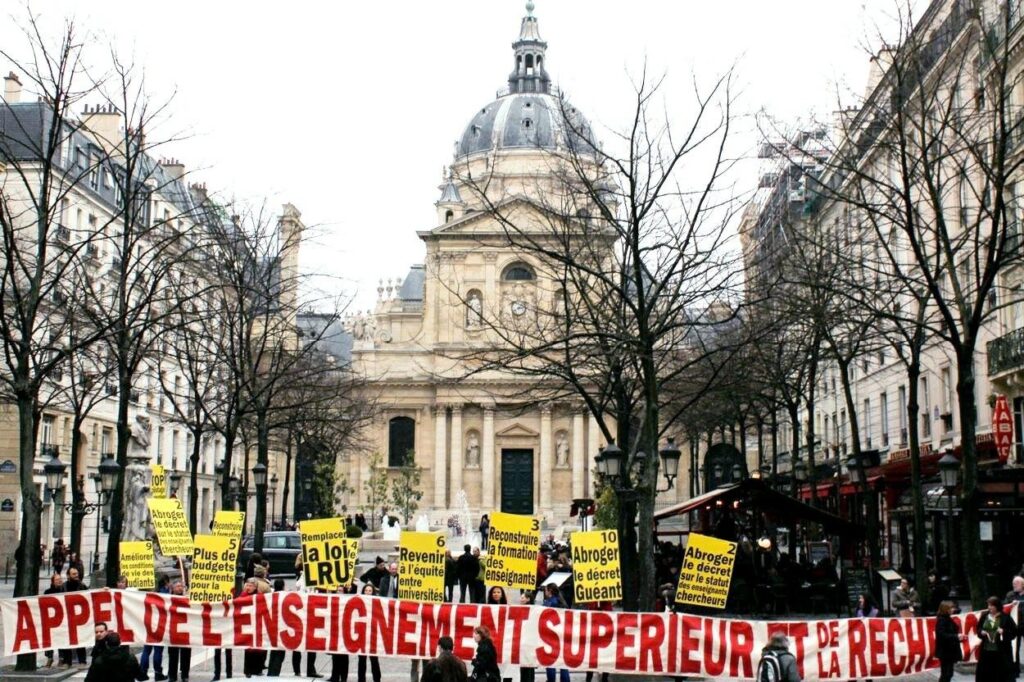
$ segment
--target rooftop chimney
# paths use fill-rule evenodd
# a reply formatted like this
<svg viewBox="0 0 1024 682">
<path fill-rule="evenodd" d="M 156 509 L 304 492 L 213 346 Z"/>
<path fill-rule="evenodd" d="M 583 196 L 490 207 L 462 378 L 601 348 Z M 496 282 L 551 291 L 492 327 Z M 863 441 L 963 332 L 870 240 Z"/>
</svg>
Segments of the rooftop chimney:
<svg viewBox="0 0 1024 682">
<path fill-rule="evenodd" d="M 4 77 L 4 101 L 8 104 L 15 104 L 20 101 L 22 90 L 22 85 L 19 79 L 12 70 L 8 75 Z"/>
<path fill-rule="evenodd" d="M 92 135 L 101 146 L 109 152 L 119 149 L 123 143 L 122 116 L 113 104 L 92 106 L 86 105 L 83 116 L 83 125 Z"/>
<path fill-rule="evenodd" d="M 181 180 L 185 173 L 185 165 L 176 159 L 164 159 L 159 163 L 173 180 Z"/>
<path fill-rule="evenodd" d="M 876 55 L 871 56 L 868 78 L 866 84 L 865 99 L 869 98 L 876 87 L 877 87 L 892 64 L 895 54 L 895 48 L 890 45 L 883 45 Z"/>
</svg>

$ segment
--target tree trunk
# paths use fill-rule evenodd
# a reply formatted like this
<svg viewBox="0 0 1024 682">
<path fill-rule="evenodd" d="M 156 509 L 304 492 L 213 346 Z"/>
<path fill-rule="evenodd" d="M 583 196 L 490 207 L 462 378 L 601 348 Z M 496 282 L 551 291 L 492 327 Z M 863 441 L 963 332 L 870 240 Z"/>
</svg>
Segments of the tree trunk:
<svg viewBox="0 0 1024 682">
<path fill-rule="evenodd" d="M 628 611 L 639 611 L 640 601 L 638 567 L 640 562 L 637 547 L 637 535 L 636 518 L 637 512 L 636 497 L 628 484 L 616 487 L 619 509 L 618 525 L 621 567 L 621 576 L 623 591 L 623 610 Z M 631 438 L 629 420 L 620 420 L 616 425 L 618 443 L 628 449 Z"/>
<path fill-rule="evenodd" d="M 225 441 L 225 447 L 223 463 L 223 469 L 220 482 L 221 492 L 221 510 L 234 511 L 234 500 L 231 498 L 229 481 L 231 474 L 232 457 L 235 438 L 235 433 L 233 429 L 227 429 L 224 435 Z"/>
<path fill-rule="evenodd" d="M 635 483 L 639 494 L 637 506 L 638 552 L 640 557 L 654 558 L 655 554 L 655 531 L 654 512 L 659 465 L 658 449 L 659 427 L 659 412 L 656 387 L 650 386 L 645 402 L 645 411 L 641 441 L 637 446 L 649 454 L 640 480 Z M 638 605 L 640 611 L 654 611 L 657 595 L 657 588 L 655 562 L 649 559 L 639 562 L 638 579 L 639 598 Z M 648 377 L 655 376 L 652 367 Z"/>
<path fill-rule="evenodd" d="M 131 388 L 130 375 L 125 368 L 121 368 L 120 373 L 118 404 L 116 460 L 120 467 L 115 488 L 111 497 L 109 529 L 107 547 L 107 555 L 105 565 L 107 587 L 116 587 L 117 578 L 120 574 L 119 565 L 119 546 L 124 516 L 124 493 L 125 473 L 128 462 L 127 456 L 131 433 L 128 420 L 129 397 Z"/>
<path fill-rule="evenodd" d="M 957 372 L 958 376 L 957 391 L 961 447 L 961 540 L 963 547 L 963 563 L 973 608 L 978 610 L 983 607 L 988 596 L 985 579 L 985 569 L 980 538 L 978 472 L 978 456 L 976 444 L 975 385 L 974 368 L 974 342 L 965 342 L 957 357 Z"/>
<path fill-rule="evenodd" d="M 197 531 L 198 497 L 198 471 L 200 456 L 202 431 L 195 431 L 193 434 L 193 443 L 192 452 L 190 458 L 191 465 L 189 487 L 189 523 L 190 531 L 194 537 Z"/>
<path fill-rule="evenodd" d="M 865 498 L 865 511 L 868 551 L 872 568 L 877 567 L 880 562 L 880 554 L 878 524 L 878 506 L 874 489 L 867 480 L 862 454 L 856 403 L 852 391 L 852 386 L 849 375 L 850 361 L 845 362 L 837 361 L 850 428 L 850 439 L 852 454 L 857 463 L 863 478 L 862 493 Z"/>
<path fill-rule="evenodd" d="M 70 461 L 72 500 L 74 510 L 82 510 L 85 502 L 84 487 L 77 485 L 77 476 L 80 466 L 80 454 L 82 443 L 81 429 L 83 418 L 77 415 L 73 418 Z M 71 526 L 69 550 L 75 552 L 78 556 L 82 556 L 82 541 L 84 513 L 80 511 L 71 511 Z M 97 523 L 99 523 L 102 516 L 102 510 L 97 510 Z"/>
<path fill-rule="evenodd" d="M 920 370 L 920 358 L 919 351 L 911 349 L 914 356 L 907 366 L 908 392 L 908 402 L 906 406 L 911 468 L 911 484 L 914 540 L 913 547 L 914 565 L 916 585 L 923 604 L 929 599 L 929 586 L 927 582 L 924 497 L 921 487 L 921 465 L 918 405 Z"/>
<path fill-rule="evenodd" d="M 289 429 L 286 439 L 286 463 L 281 505 L 281 520 L 282 526 L 286 523 L 287 517 L 288 499 L 290 492 L 290 480 L 292 465 L 292 442 L 293 440 L 291 431 Z"/>
<path fill-rule="evenodd" d="M 18 396 L 20 478 L 23 515 L 19 545 L 16 551 L 16 577 L 14 597 L 38 595 L 40 568 L 41 522 L 42 500 L 38 494 L 34 479 L 36 432 L 39 421 L 39 412 L 36 408 L 35 400 L 30 396 Z M 18 655 L 16 662 L 16 671 L 32 671 L 37 669 L 37 657 L 35 653 Z"/>
</svg>

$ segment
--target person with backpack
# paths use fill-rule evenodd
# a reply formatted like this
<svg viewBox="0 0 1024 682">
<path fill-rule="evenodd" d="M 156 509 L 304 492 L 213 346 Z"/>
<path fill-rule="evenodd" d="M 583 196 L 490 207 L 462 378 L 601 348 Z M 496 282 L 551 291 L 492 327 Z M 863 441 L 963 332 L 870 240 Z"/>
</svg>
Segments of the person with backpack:
<svg viewBox="0 0 1024 682">
<path fill-rule="evenodd" d="M 762 655 L 758 666 L 756 678 L 758 682 L 802 682 L 798 672 L 795 658 L 789 650 L 787 637 L 781 632 L 777 632 L 771 635 L 769 643 L 762 651 Z"/>
</svg>

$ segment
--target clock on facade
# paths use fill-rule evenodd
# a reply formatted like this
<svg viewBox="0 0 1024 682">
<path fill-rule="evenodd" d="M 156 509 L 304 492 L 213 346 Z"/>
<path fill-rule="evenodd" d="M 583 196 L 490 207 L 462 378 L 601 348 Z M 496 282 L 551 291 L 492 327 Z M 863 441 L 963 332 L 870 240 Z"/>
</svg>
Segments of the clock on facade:
<svg viewBox="0 0 1024 682">
<path fill-rule="evenodd" d="M 519 316 L 523 315 L 526 312 L 527 308 L 525 301 L 518 300 L 512 302 L 511 307 L 511 311 L 514 315 Z"/>
</svg>

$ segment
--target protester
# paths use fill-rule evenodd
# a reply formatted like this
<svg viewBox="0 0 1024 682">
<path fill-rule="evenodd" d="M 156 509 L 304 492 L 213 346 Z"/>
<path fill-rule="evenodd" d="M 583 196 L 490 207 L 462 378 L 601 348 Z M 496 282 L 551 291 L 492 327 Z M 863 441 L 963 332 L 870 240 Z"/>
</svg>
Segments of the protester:
<svg viewBox="0 0 1024 682">
<path fill-rule="evenodd" d="M 63 579 L 60 573 L 54 573 L 51 577 L 51 581 L 50 585 L 44 592 L 44 594 L 50 594 L 61 593 L 64 591 L 63 584 Z M 58 663 L 63 665 L 66 659 L 70 666 L 70 650 L 62 650 L 58 650 Z M 45 652 L 46 662 L 45 667 L 49 668 L 53 665 L 54 655 L 53 649 Z"/>
<path fill-rule="evenodd" d="M 457 563 L 449 549 L 445 556 L 444 584 L 445 602 L 454 602 L 455 585 L 458 583 L 457 568 Z"/>
<path fill-rule="evenodd" d="M 155 682 L 162 682 L 168 678 L 162 671 L 162 665 L 164 646 L 148 645 L 143 646 L 140 662 L 140 666 L 142 671 L 142 680 L 148 680 L 148 671 L 151 658 L 155 675 Z M 166 575 L 162 575 L 158 581 L 157 590 L 158 593 L 166 594 L 170 592 L 170 578 Z"/>
<path fill-rule="evenodd" d="M 1017 635 L 1017 629 L 1011 617 L 1003 612 L 1001 600 L 996 597 L 990 597 L 987 601 L 987 611 L 979 618 L 976 628 L 976 634 L 981 639 L 976 670 L 976 682 L 1003 682 L 1013 677 L 1013 643 Z"/>
<path fill-rule="evenodd" d="M 875 617 L 879 615 L 879 611 L 872 596 L 868 593 L 862 593 L 858 598 L 858 604 L 855 613 L 856 617 Z"/>
<path fill-rule="evenodd" d="M 566 608 L 566 604 L 560 593 L 558 587 L 552 584 L 544 585 L 544 598 L 542 604 L 545 606 L 555 608 Z M 567 669 L 559 669 L 558 674 L 559 682 L 570 682 L 570 677 Z M 556 668 L 546 668 L 546 676 L 547 682 L 554 682 L 556 675 Z"/>
<path fill-rule="evenodd" d="M 921 603 L 920 598 L 917 592 L 909 583 L 908 579 L 902 579 L 898 588 L 892 593 L 892 607 L 897 611 L 899 615 L 905 617 L 918 615 L 921 607 Z"/>
<path fill-rule="evenodd" d="M 316 671 L 316 652 L 307 652 L 306 657 L 306 676 L 312 678 L 321 678 L 324 676 Z M 301 562 L 297 562 L 298 573 L 294 587 L 294 591 L 303 592 L 309 591 L 309 588 L 305 585 Z M 294 675 L 297 677 L 301 676 L 302 653 L 299 651 L 292 651 L 292 667 Z"/>
<path fill-rule="evenodd" d="M 547 558 L 543 552 L 544 551 L 538 551 L 537 562 L 535 591 L 534 592 L 534 596 L 541 590 L 540 586 L 548 578 Z"/>
<path fill-rule="evenodd" d="M 95 658 L 97 654 L 101 652 L 105 645 L 104 641 L 108 633 L 107 624 L 103 621 L 95 623 L 94 628 L 95 640 L 94 645 L 90 653 L 90 658 Z"/>
<path fill-rule="evenodd" d="M 53 573 L 58 574 L 62 573 L 64 564 L 66 559 L 66 548 L 64 544 L 63 538 L 58 538 L 55 542 L 55 544 L 51 554 L 51 561 Z"/>
<path fill-rule="evenodd" d="M 120 575 L 116 582 L 115 588 L 120 590 L 124 590 L 129 589 L 128 580 L 126 576 Z"/>
<path fill-rule="evenodd" d="M 369 660 L 373 682 L 381 682 L 381 670 L 378 656 L 359 655 L 358 659 L 357 682 L 365 682 L 366 674 L 367 660 Z M 374 596 L 377 594 L 375 586 L 370 583 L 365 583 L 361 590 L 361 594 L 365 596 Z"/>
<path fill-rule="evenodd" d="M 460 589 L 460 603 L 467 603 L 467 591 L 469 592 L 470 600 L 472 600 L 474 587 L 477 576 L 480 570 L 480 560 L 473 554 L 471 545 L 467 544 L 464 547 L 464 553 L 457 559 L 457 573 Z"/>
<path fill-rule="evenodd" d="M 482 551 L 488 551 L 489 544 L 488 540 L 489 538 L 490 522 L 488 514 L 483 514 L 479 526 L 479 530 L 481 537 L 481 545 L 480 547 Z"/>
<path fill-rule="evenodd" d="M 274 677 L 279 677 L 287 652 L 283 649 L 276 649 L 269 652 L 267 660 L 267 676 Z M 274 580 L 273 588 L 274 592 L 281 592 L 285 591 L 285 580 L 278 578 Z M 227 676 L 230 676 L 230 668 Z"/>
<path fill-rule="evenodd" d="M 507 597 L 504 588 L 500 586 L 494 586 L 489 590 L 486 603 L 490 605 L 503 604 L 501 605 L 508 604 Z"/>
<path fill-rule="evenodd" d="M 221 679 L 223 671 L 225 678 L 232 678 L 233 662 L 233 650 L 230 648 L 219 648 L 214 650 L 214 655 L 213 659 L 214 667 L 214 673 L 212 681 L 216 682 Z M 257 588 L 254 581 L 248 593 L 254 594 Z M 246 593 L 243 582 L 243 589 L 233 596 L 236 598 Z M 244 671 L 245 662 L 243 658 L 243 669 Z"/>
<path fill-rule="evenodd" d="M 257 592 L 260 594 L 265 594 L 273 592 L 272 586 L 268 578 L 268 568 L 265 562 L 264 563 L 253 565 L 253 577 L 256 581 L 257 587 Z"/>
<path fill-rule="evenodd" d="M 398 572 L 398 564 L 393 562 L 388 567 L 388 571 L 381 579 L 378 586 L 379 596 L 390 598 L 398 598 L 398 585 L 399 581 Z"/>
<path fill-rule="evenodd" d="M 927 615 L 938 614 L 938 609 L 942 602 L 949 599 L 950 591 L 948 584 L 940 580 L 937 573 L 932 569 L 928 574 L 928 598 Z"/>
<path fill-rule="evenodd" d="M 436 657 L 425 663 L 423 671 L 422 682 L 467 682 L 468 678 L 466 664 L 453 654 L 454 641 L 448 636 L 441 636 L 438 641 L 438 652 Z"/>
<path fill-rule="evenodd" d="M 375 588 L 380 584 L 381 580 L 387 573 L 387 564 L 383 557 L 377 556 L 373 567 L 364 572 L 359 579 L 363 584 L 372 584 Z"/>
<path fill-rule="evenodd" d="M 71 570 L 72 568 L 76 569 L 79 579 L 85 574 L 84 565 L 76 552 L 69 552 L 67 556 L 67 562 L 68 580 L 71 581 Z"/>
<path fill-rule="evenodd" d="M 936 657 L 940 662 L 940 673 L 939 682 L 951 682 L 954 671 L 954 664 L 962 660 L 962 647 L 961 643 L 967 639 L 966 635 L 962 634 L 951 616 L 954 606 L 952 601 L 943 601 L 938 606 L 936 615 L 935 636 L 935 645 Z"/>
<path fill-rule="evenodd" d="M 143 673 L 139 663 L 131 653 L 128 647 L 122 645 L 119 634 L 111 631 L 105 635 L 101 649 L 94 658 L 85 678 L 85 682 L 132 682 L 143 679 Z"/>
<path fill-rule="evenodd" d="M 535 668 L 521 666 L 519 678 L 520 682 L 535 682 Z M 520 595 L 519 602 L 521 605 L 528 606 L 533 605 L 535 601 L 536 595 L 529 591 L 522 591 Z"/>
<path fill-rule="evenodd" d="M 1003 601 L 1008 605 L 1019 604 L 1019 617 L 1024 618 L 1024 577 L 1018 575 L 1013 578 L 1011 591 L 1009 591 Z M 1015 645 L 1015 653 L 1014 658 L 1016 667 L 1013 670 L 1014 678 L 1019 677 L 1021 665 L 1021 656 L 1022 642 L 1024 642 L 1024 629 L 1018 625 L 1018 634 Z"/>
<path fill-rule="evenodd" d="M 261 676 L 265 665 L 266 652 L 261 649 L 249 648 L 244 650 L 243 655 L 243 673 L 246 677 Z M 259 593 L 259 583 L 257 578 L 253 577 L 245 580 L 242 587 L 241 598 L 250 600 Z"/>
<path fill-rule="evenodd" d="M 784 633 L 778 632 L 771 635 L 769 643 L 762 651 L 756 678 L 759 682 L 765 680 L 777 680 L 781 682 L 802 682 L 798 672 L 795 657 L 789 652 L 787 639 Z"/>
<path fill-rule="evenodd" d="M 485 602 L 486 585 L 485 584 L 485 562 L 480 558 L 481 550 L 478 548 L 473 548 L 473 556 L 477 559 L 478 569 L 477 575 L 473 583 L 473 603 L 481 604 Z"/>
<path fill-rule="evenodd" d="M 176 682 L 180 679 L 183 682 L 188 682 L 190 673 L 191 651 L 190 647 L 184 647 L 168 646 L 168 679 L 172 682 Z M 177 596 L 186 596 L 186 589 L 184 583 L 180 580 L 176 580 L 171 586 L 171 594 Z"/>
<path fill-rule="evenodd" d="M 246 564 L 243 576 L 246 580 L 255 576 L 255 566 L 263 564 L 263 556 L 258 552 L 253 552 L 250 556 Z"/>
<path fill-rule="evenodd" d="M 330 682 L 346 682 L 349 668 L 349 655 L 346 653 L 331 653 L 331 667 Z M 340 594 L 356 594 L 357 590 L 354 580 L 349 586 L 339 586 L 336 591 Z"/>
<path fill-rule="evenodd" d="M 497 661 L 497 653 L 491 637 L 490 630 L 485 626 L 479 626 L 474 629 L 474 639 L 478 645 L 472 662 L 473 668 L 471 677 L 474 682 L 500 682 L 501 676 Z M 564 682 L 568 682 L 568 672 L 564 670 L 565 676 Z"/>
<path fill-rule="evenodd" d="M 69 556 L 69 565 L 67 571 L 67 579 L 64 584 L 63 589 L 64 592 L 86 591 L 88 588 L 80 579 L 81 572 L 79 568 L 71 563 L 71 558 L 77 556 L 72 552 Z M 85 647 L 80 647 L 73 650 L 74 655 L 79 665 L 85 665 L 87 653 Z M 66 650 L 66 657 L 63 662 L 69 667 L 72 665 L 72 651 Z"/>
</svg>

